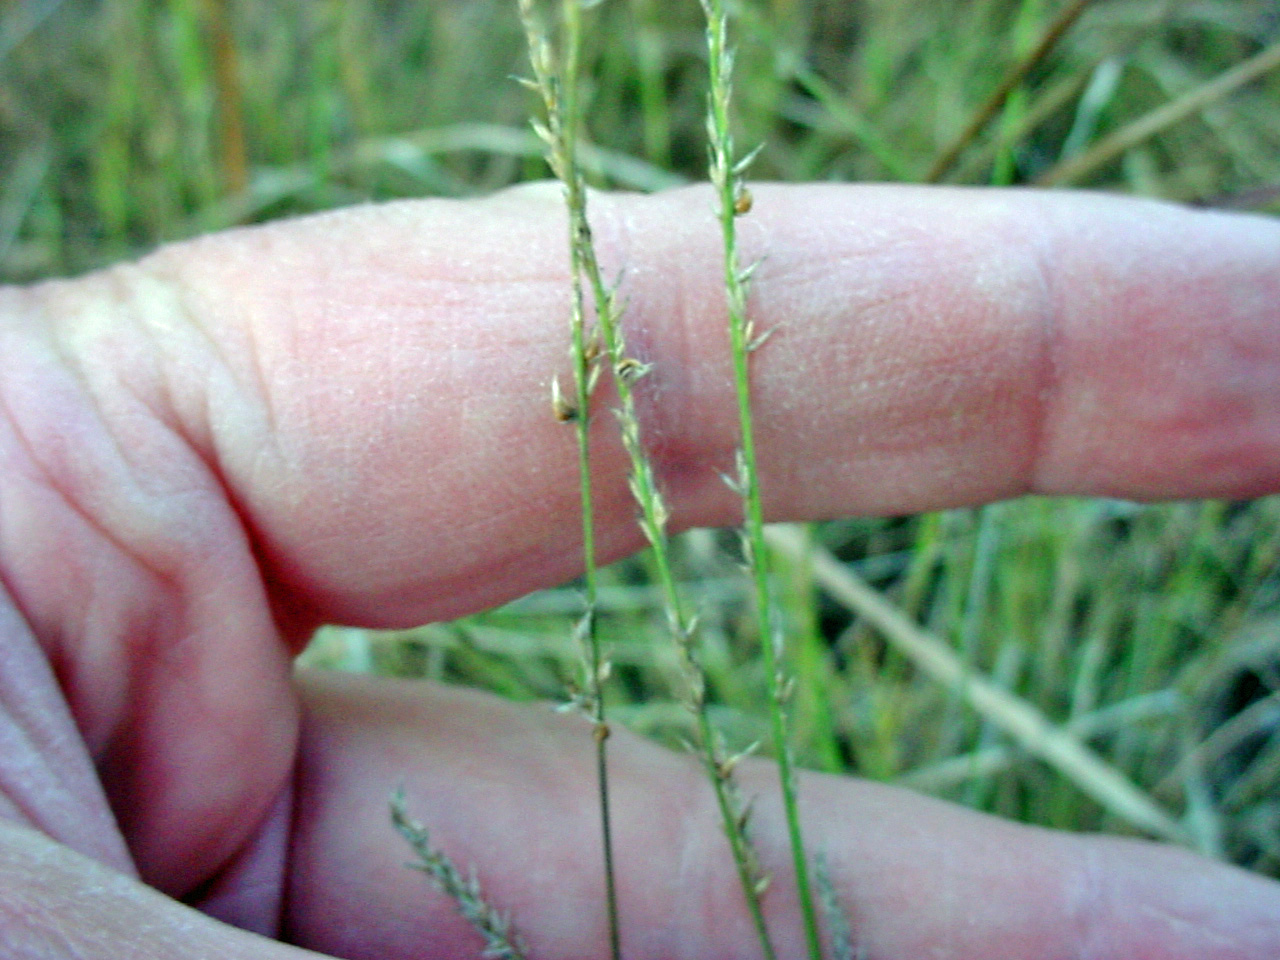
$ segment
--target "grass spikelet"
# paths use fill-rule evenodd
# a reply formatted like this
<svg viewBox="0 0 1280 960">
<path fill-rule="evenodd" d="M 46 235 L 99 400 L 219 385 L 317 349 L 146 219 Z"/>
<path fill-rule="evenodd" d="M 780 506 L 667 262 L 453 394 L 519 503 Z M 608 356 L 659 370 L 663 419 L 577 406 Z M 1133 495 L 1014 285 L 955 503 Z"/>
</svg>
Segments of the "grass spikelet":
<svg viewBox="0 0 1280 960">
<path fill-rule="evenodd" d="M 819 852 L 814 859 L 815 882 L 823 915 L 831 944 L 832 960 L 863 960 L 863 951 L 856 950 L 850 925 L 841 904 L 827 865 L 826 858 Z"/>
</svg>

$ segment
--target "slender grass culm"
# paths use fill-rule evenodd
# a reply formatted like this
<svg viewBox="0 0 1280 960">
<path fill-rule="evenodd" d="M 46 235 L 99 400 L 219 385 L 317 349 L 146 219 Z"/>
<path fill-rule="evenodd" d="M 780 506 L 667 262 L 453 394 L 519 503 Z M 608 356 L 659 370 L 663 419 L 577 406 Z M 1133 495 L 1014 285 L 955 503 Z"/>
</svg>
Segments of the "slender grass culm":
<svg viewBox="0 0 1280 960">
<path fill-rule="evenodd" d="M 728 42 L 728 17 L 723 0 L 701 0 L 706 19 L 709 74 L 707 127 L 710 144 L 709 175 L 716 193 L 722 237 L 724 278 L 740 439 L 735 475 L 729 482 L 743 501 L 742 553 L 752 583 L 766 684 L 771 730 L 799 902 L 810 960 L 821 960 L 822 950 L 797 801 L 795 776 L 788 738 L 787 705 L 790 683 L 783 666 L 784 635 L 774 610 L 769 582 L 769 553 L 764 534 L 763 507 L 755 443 L 750 380 L 750 357 L 771 336 L 772 329 L 757 333 L 747 315 L 747 287 L 755 265 L 741 266 L 738 258 L 736 220 L 750 211 L 753 199 L 742 177 L 760 148 L 736 158 L 730 116 L 734 54 Z"/>
<path fill-rule="evenodd" d="M 616 416 L 630 466 L 629 487 L 640 510 L 639 524 L 650 545 L 669 631 L 680 653 L 687 681 L 687 705 L 694 715 L 701 758 L 713 790 L 751 918 L 767 960 L 775 958 L 760 899 L 769 881 L 748 838 L 750 808 L 732 777 L 740 755 L 730 757 L 710 721 L 705 680 L 696 649 L 697 628 L 676 583 L 666 532 L 669 514 L 642 439 L 634 392 L 637 383 L 651 372 L 651 365 L 629 355 L 622 323 L 622 303 L 618 293 L 605 282 L 595 250 L 587 212 L 587 194 L 577 152 L 580 127 L 577 70 L 582 10 L 592 4 L 578 0 L 562 0 L 560 7 L 560 40 L 558 52 L 538 20 L 534 0 L 518 0 L 519 12 L 526 31 L 535 77 L 527 84 L 540 95 L 547 119 L 534 128 L 544 142 L 549 166 L 562 183 L 568 213 L 574 302 L 573 339 L 576 397 L 568 404 L 553 379 L 553 408 L 558 418 L 579 424 L 579 463 L 584 491 L 589 490 L 589 451 L 585 440 L 591 416 L 590 402 L 601 364 L 609 366 L 617 398 Z M 588 670 L 595 694 L 590 703 L 599 711 L 600 669 Z M 590 334 L 586 333 L 586 290 L 590 291 L 595 323 Z M 613 913 L 612 947 L 618 957 L 617 915 Z M 607 728 L 600 721 L 596 741 L 602 746 Z M 587 632 L 593 629 L 589 599 Z M 591 654 L 593 664 L 600 662 L 598 653 Z M 584 495 L 584 513 L 590 508 Z"/>
<path fill-rule="evenodd" d="M 534 126 L 545 145 L 548 162 L 562 185 L 570 215 L 571 298 L 570 345 L 574 387 L 572 399 L 565 399 L 556 377 L 552 379 L 552 411 L 557 420 L 574 425 L 576 433 L 582 528 L 584 610 L 575 632 L 580 648 L 579 677 L 572 694 L 575 705 L 592 720 L 595 749 L 609 943 L 611 960 L 620 960 L 621 952 L 608 780 L 607 741 L 609 735 L 603 690 L 608 664 L 603 656 L 596 618 L 598 586 L 590 448 L 590 399 L 599 376 L 600 364 L 598 332 L 587 334 L 584 276 L 588 271 L 589 240 L 585 241 L 585 187 L 577 159 L 580 118 L 578 74 L 581 44 L 581 4 L 575 0 L 562 0 L 559 59 L 537 19 L 532 0 L 519 0 L 518 10 L 526 33 L 533 78 L 528 85 L 542 98 L 545 122 Z"/>
</svg>

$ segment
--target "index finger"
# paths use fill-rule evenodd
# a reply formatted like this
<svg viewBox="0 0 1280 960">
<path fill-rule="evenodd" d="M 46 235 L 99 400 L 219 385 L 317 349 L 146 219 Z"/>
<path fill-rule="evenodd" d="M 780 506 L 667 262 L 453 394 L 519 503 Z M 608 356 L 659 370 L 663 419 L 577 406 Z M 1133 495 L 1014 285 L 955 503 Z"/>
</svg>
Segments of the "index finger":
<svg viewBox="0 0 1280 960">
<path fill-rule="evenodd" d="M 1257 495 L 1280 488 L 1280 226 L 1272 220 L 1089 195 L 833 186 L 757 187 L 755 207 L 741 225 L 744 258 L 759 259 L 749 305 L 757 329 L 777 331 L 752 361 L 766 508 L 775 520 L 915 511 L 1041 491 L 1146 498 Z M 578 562 L 579 510 L 573 435 L 551 415 L 549 382 L 569 375 L 566 229 L 557 190 L 543 186 L 509 191 L 483 202 L 428 201 L 366 208 L 240 232 L 170 249 L 111 278 L 146 306 L 132 313 L 152 325 L 165 297 L 186 320 L 160 331 L 160 370 L 185 429 L 219 471 L 256 537 L 273 584 L 307 618 L 396 624 L 457 615 L 574 574 Z M 721 481 L 737 447 L 717 231 L 709 192 L 696 188 L 655 196 L 596 195 L 591 214 L 607 271 L 619 278 L 628 307 L 624 321 L 632 353 L 654 366 L 640 388 L 644 434 L 679 526 L 732 524 L 740 507 Z M 599 525 L 604 552 L 615 557 L 641 545 L 625 483 L 626 466 L 603 392 L 595 416 Z"/>
</svg>

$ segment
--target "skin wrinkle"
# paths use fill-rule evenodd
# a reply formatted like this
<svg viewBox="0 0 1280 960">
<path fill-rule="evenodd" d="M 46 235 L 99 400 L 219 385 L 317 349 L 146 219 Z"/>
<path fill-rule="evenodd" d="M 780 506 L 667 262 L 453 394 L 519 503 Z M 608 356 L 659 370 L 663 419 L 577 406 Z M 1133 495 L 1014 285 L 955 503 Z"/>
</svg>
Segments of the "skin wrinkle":
<svg viewBox="0 0 1280 960">
<path fill-rule="evenodd" d="M 248 359 L 251 372 L 251 383 L 261 401 L 262 407 L 263 443 L 274 446 L 274 440 L 279 434 L 279 421 L 276 410 L 277 405 L 264 370 L 262 352 L 263 348 L 257 333 L 257 326 L 252 323 L 244 323 L 239 326 L 243 331 L 247 341 L 245 352 Z M 202 327 L 200 332 L 216 344 L 216 339 L 209 336 Z M 272 451 L 278 456 L 282 453 L 277 448 Z"/>
<path fill-rule="evenodd" d="M 58 688 L 34 638 L 20 628 L 1 631 L 3 675 L 0 679 L 0 758 L 0 797 L 10 808 L 2 814 L 31 826 L 129 874 L 133 868 L 93 774 L 92 767 L 64 702 L 52 703 L 44 692 Z M 0 595 L 0 617 L 15 610 L 7 591 Z M 27 667 L 21 671 L 20 689 L 13 689 L 12 678 L 19 667 L 14 655 L 21 656 Z"/>
<path fill-rule="evenodd" d="M 102 708 L 103 696 L 87 698 L 84 692 L 101 683 L 101 677 L 118 673 L 112 666 L 105 667 L 99 658 L 85 656 L 86 644 L 72 645 L 67 641 L 67 635 L 77 632 L 87 637 L 93 635 L 89 630 L 74 631 L 63 625 L 45 624 L 41 632 L 44 648 L 61 688 L 65 691 L 90 743 L 100 745 L 113 736 L 113 728 L 102 729 L 87 720 L 103 713 L 116 713 L 118 709 Z M 25 475 L 27 480 L 48 493 L 79 522 L 78 529 L 88 532 L 118 555 L 129 558 L 129 553 L 110 531 L 98 525 L 79 501 L 58 483 L 58 476 L 42 463 L 30 439 L 23 431 L 4 391 L 0 390 L 0 411 L 26 459 L 34 470 Z M 22 591 L 18 590 L 6 566 L 3 583 L 13 597 L 23 620 L 32 621 L 31 613 L 22 608 Z M 95 583 L 90 580 L 87 592 L 78 596 L 81 607 L 87 611 L 93 607 Z M 123 695 L 104 698 L 118 704 L 123 701 Z M 86 614 L 77 618 L 77 624 L 88 619 Z M 93 682 L 83 682 L 87 675 Z M 109 653 L 121 652 L 113 649 Z"/>
<path fill-rule="evenodd" d="M 217 475 L 256 547 L 260 547 L 262 531 L 258 530 L 248 491 L 262 491 L 268 469 L 280 475 L 292 454 L 279 444 L 286 433 L 279 390 L 283 380 L 277 365 L 267 359 L 268 346 L 261 333 L 268 331 L 282 342 L 272 348 L 278 356 L 295 356 L 302 345 L 295 336 L 302 316 L 311 315 L 309 291 L 291 291 L 272 313 L 288 320 L 264 322 L 264 316 L 250 312 L 253 301 L 226 295 L 224 290 L 193 281 L 178 248 L 154 255 L 174 262 L 166 268 L 187 302 L 194 304 L 192 325 L 224 364 L 230 387 L 209 395 L 205 405 L 210 428 L 206 446 L 200 454 Z M 270 277 L 280 271 L 276 258 L 288 260 L 289 252 L 270 229 L 247 228 L 234 232 L 242 247 L 233 254 L 247 265 L 251 260 L 254 274 Z M 197 241 L 214 261 L 225 255 L 221 235 Z M 259 404 L 245 403 L 242 391 L 246 387 Z M 248 378 L 235 376 L 237 368 L 247 366 L 252 372 Z M 247 454 L 244 448 L 246 431 L 256 440 Z M 257 549 L 264 564 L 280 558 Z M 241 466 L 227 459 L 232 451 L 249 466 Z M 339 221 L 345 219 L 341 211 L 326 216 Z M 247 430 L 246 413 L 253 416 L 252 430 Z M 216 322 L 217 336 L 210 328 Z"/>
<path fill-rule="evenodd" d="M 219 653 L 209 636 L 241 631 L 231 648 L 258 650 L 239 667 L 250 671 L 285 652 L 276 650 L 274 632 L 263 627 L 258 605 L 243 602 L 259 585 L 257 565 L 247 560 L 226 492 L 196 454 L 195 433 L 177 432 L 176 394 L 167 395 L 137 360 L 140 351 L 176 372 L 175 358 L 206 357 L 207 350 L 190 351 L 191 338 L 166 335 L 164 351 L 147 320 L 159 308 L 171 316 L 172 300 L 141 271 L 118 270 L 82 282 L 116 308 L 143 322 L 106 324 L 103 312 L 91 313 L 66 284 L 41 288 L 70 318 L 56 329 L 60 339 L 81 346 L 83 365 L 66 351 L 57 375 L 71 366 L 78 389 L 63 403 L 72 411 L 36 437 L 22 435 L 27 446 L 58 491 L 63 526 L 70 517 L 76 530 L 63 532 L 62 549 L 73 549 L 72 535 L 87 543 L 79 553 L 91 559 L 89 589 L 76 599 L 84 626 L 64 625 L 57 633 L 77 640 L 59 655 L 76 677 L 64 681 L 123 824 L 153 879 L 169 844 L 151 845 L 145 835 L 167 817 L 184 817 L 217 799 L 237 778 L 221 779 L 205 769 L 288 749 L 288 732 L 279 724 L 253 729 L 251 702 L 227 693 L 234 676 L 209 669 L 206 661 Z M 189 832 L 187 856 L 179 856 L 178 869 L 199 875 L 201 856 L 217 863 L 221 846 L 237 844 L 236 834 L 252 828 L 253 798 L 247 798 L 227 829 L 207 821 Z M 173 726 L 219 726 L 218 716 L 226 722 L 223 742 L 170 735 Z M 92 443 L 74 445 L 65 425 L 78 419 L 92 425 Z M 33 418 L 9 414 L 22 427 L 44 428 L 51 415 L 46 411 Z M 125 666 L 102 666 L 93 651 L 111 651 Z M 187 397 L 199 396 L 202 377 L 184 383 Z M 51 449 L 73 466 L 65 470 L 48 460 Z M 85 478 L 94 463 L 104 479 Z M 76 691 L 88 691 L 93 703 L 81 703 Z M 95 491 L 87 503 L 79 498 L 84 489 Z M 201 800 L 184 793 L 203 792 Z"/>
<path fill-rule="evenodd" d="M 86 504 L 76 495 L 75 482 L 66 483 L 57 470 L 41 459 L 31 439 L 23 433 L 4 398 L 0 395 L 0 407 L 15 430 L 15 438 L 40 473 L 28 478 L 48 491 L 80 522 L 84 529 L 97 535 L 113 553 L 125 561 L 124 565 L 142 572 L 150 583 L 162 594 L 176 593 L 177 575 L 161 566 L 162 560 L 151 556 L 126 540 L 114 526 L 103 524 L 94 516 L 92 507 Z M 93 595 L 90 591 L 84 605 L 87 610 L 93 606 Z M 91 632 L 81 629 L 80 633 L 87 636 Z M 89 590 L 94 590 L 91 582 Z"/>
<path fill-rule="evenodd" d="M 134 273 L 150 281 L 152 289 L 160 290 L 169 310 L 165 316 L 181 322 L 164 324 L 164 333 L 178 327 L 194 335 L 213 362 L 200 364 L 200 372 L 209 382 L 194 379 L 185 391 L 175 389 L 178 372 L 187 373 L 191 365 L 184 365 L 168 346 L 169 338 L 157 336 L 153 309 L 136 293 L 142 322 L 137 325 L 155 347 L 157 355 L 165 358 L 158 375 L 171 406 L 166 418 L 163 406 L 152 411 L 169 424 L 188 444 L 229 497 L 235 492 L 226 484 L 225 472 L 217 459 L 218 446 L 213 439 L 218 422 L 212 401 L 214 370 L 232 384 L 226 395 L 241 399 L 246 391 L 258 404 L 240 404 L 241 421 L 246 408 L 251 406 L 259 415 L 258 431 L 264 443 L 270 444 L 278 434 L 276 404 L 263 373 L 256 324 L 243 322 L 223 325 L 221 338 L 213 335 L 204 319 L 218 316 L 220 303 L 201 297 L 193 286 L 182 282 L 181 265 L 168 249 L 157 252 L 130 266 Z M 237 352 L 244 363 L 235 364 L 230 351 L 234 348 L 229 335 L 234 330 L 245 337 Z M 189 402 L 180 403 L 177 398 L 190 394 Z M 237 371 L 247 368 L 247 376 L 237 376 Z"/>
<path fill-rule="evenodd" d="M 247 341 L 243 354 L 250 372 L 248 379 L 237 377 L 226 340 L 213 336 L 201 320 L 203 307 L 205 316 L 216 315 L 216 305 L 203 301 L 198 306 L 192 302 L 196 296 L 195 287 L 182 283 L 179 268 L 167 250 L 141 260 L 135 267 L 170 294 L 169 300 L 184 324 L 182 329 L 192 331 L 216 362 L 203 366 L 201 373 L 210 379 L 203 387 L 190 391 L 195 401 L 179 405 L 176 400 L 180 392 L 174 389 L 176 360 L 171 353 L 162 371 L 167 396 L 172 399 L 170 417 L 165 417 L 163 409 L 151 409 L 158 421 L 166 423 L 194 454 L 237 518 L 247 536 L 252 518 L 236 487 L 228 482 L 226 472 L 217 455 L 220 447 L 215 438 L 228 418 L 225 413 L 215 412 L 214 377 L 230 385 L 220 394 L 242 400 L 245 387 L 259 402 L 256 407 L 242 402 L 237 405 L 238 420 L 243 425 L 245 409 L 252 408 L 261 413 L 257 429 L 252 432 L 258 446 L 248 457 L 253 462 L 270 456 L 279 461 L 281 454 L 276 445 L 278 434 L 274 403 L 263 376 L 255 324 L 241 323 L 233 328 L 244 332 Z M 155 336 L 149 325 L 143 323 L 146 332 L 160 349 L 164 340 Z M 237 430 L 238 442 L 244 443 L 247 430 Z M 252 477 L 257 471 L 251 468 L 247 474 Z M 255 538 L 250 537 L 251 544 L 256 548 Z"/>
<path fill-rule="evenodd" d="M 37 779 L 24 772 L 5 795 L 27 821 L 80 850 L 130 874 L 134 868 L 116 829 L 64 691 L 67 676 L 78 671 L 66 643 L 39 643 L 31 628 L 29 616 L 21 609 L 15 588 L 15 573 L 9 563 L 0 563 L 0 618 L 12 614 L 17 626 L 0 632 L 4 676 L 0 680 L 0 692 L 5 720 L 24 742 L 25 763 L 33 764 Z M 0 414 L 6 436 L 17 446 L 17 463 L 6 457 L 6 466 L 13 468 L 26 461 L 21 477 L 9 481 L 35 483 L 48 490 L 33 467 L 35 454 L 10 406 L 8 392 L 0 388 Z M 0 757 L 0 764 L 18 762 L 18 754 L 7 750 Z M 73 689 L 85 690 L 85 683 L 77 683 Z M 48 773 L 42 784 L 40 770 Z"/>
<path fill-rule="evenodd" d="M 175 406 L 161 374 L 167 365 L 162 361 L 152 365 L 133 361 L 136 351 L 117 334 L 108 339 L 95 337 L 91 348 L 74 352 L 63 349 L 62 342 L 76 337 L 75 321 L 53 330 L 52 345 L 59 360 L 57 373 L 68 373 L 80 392 L 68 401 L 91 414 L 90 428 L 85 432 L 107 443 L 99 458 L 106 461 L 116 487 L 124 487 L 123 505 L 102 511 L 119 523 L 116 513 L 126 514 L 131 522 L 148 511 L 128 510 L 137 504 L 207 494 L 203 472 L 172 468 L 155 486 L 147 457 L 155 458 L 160 450 L 188 455 L 196 448 L 188 434 L 175 428 L 176 418 L 163 415 Z M 46 482 L 70 500 L 87 502 L 79 509 L 87 516 L 100 509 L 100 488 L 109 488 L 98 475 L 82 480 L 73 469 L 65 472 L 85 490 L 78 493 L 63 489 L 58 478 L 64 465 L 79 465 L 86 458 L 69 454 L 53 465 L 34 453 L 38 445 L 27 438 L 33 460 L 44 469 Z M 126 295 L 125 290 L 133 288 L 122 270 L 108 271 L 106 283 L 114 299 L 129 306 L 125 316 L 148 313 L 140 294 Z M 159 361 L 163 356 L 161 342 L 146 323 L 128 325 L 127 333 L 138 333 Z M 159 559 L 150 560 L 125 549 L 124 553 L 158 577 L 167 577 Z M 166 514 L 160 522 L 167 530 L 174 517 Z M 169 560 L 176 563 L 184 551 L 180 547 Z M 114 322 L 113 333 L 123 325 Z"/>
<path fill-rule="evenodd" d="M 171 478 L 161 490 L 147 490 L 144 483 L 148 472 L 130 458 L 128 444 L 117 444 L 121 459 L 130 468 L 124 472 L 139 488 L 152 495 L 168 498 L 189 493 L 199 495 L 207 493 L 206 483 L 211 476 L 224 498 L 230 494 L 214 466 L 203 454 L 209 446 L 190 430 L 211 425 L 207 387 L 202 389 L 202 381 L 210 369 L 233 370 L 220 344 L 205 334 L 187 300 L 187 290 L 162 268 L 164 254 L 148 256 L 135 263 L 118 265 L 104 273 L 115 298 L 118 317 L 135 320 L 127 326 L 149 348 L 146 352 L 154 361 L 153 368 L 139 375 L 139 365 L 131 363 L 125 376 L 109 370 L 109 384 L 117 395 L 130 396 L 148 416 L 142 420 L 144 427 L 160 427 L 184 455 L 194 454 L 198 472 L 189 486 L 173 483 Z M 213 354 L 214 364 L 201 364 L 201 377 L 183 377 L 185 389 L 177 389 L 179 372 L 184 373 L 175 350 L 175 329 L 195 332 L 203 345 Z M 183 416 L 185 409 L 194 410 L 194 415 Z"/>
<path fill-rule="evenodd" d="M 84 727 L 84 733 L 95 756 L 101 759 L 106 748 L 133 717 L 124 692 L 138 684 L 136 673 L 120 666 L 120 662 L 145 663 L 150 657 L 149 651 L 164 648 L 167 660 L 177 653 L 168 647 L 172 632 L 162 625 L 182 618 L 172 616 L 170 605 L 157 599 L 116 609 L 116 599 L 122 595 L 157 598 L 182 596 L 185 592 L 179 568 L 183 549 L 153 554 L 139 545 L 147 539 L 134 531 L 125 532 L 98 517 L 93 505 L 83 502 L 79 493 L 85 483 L 51 465 L 37 450 L 35 441 L 22 430 L 20 420 L 5 402 L 4 411 L 31 463 L 40 471 L 29 480 L 51 493 L 91 539 L 106 548 L 113 563 L 101 557 L 92 564 L 95 570 L 126 570 L 132 578 L 140 574 L 145 583 L 131 585 L 131 591 L 100 590 L 101 576 L 91 576 L 76 600 L 82 613 L 74 624 L 43 631 L 50 657 Z M 122 461 L 112 473 L 118 478 L 139 476 L 137 465 L 124 460 L 123 446 L 101 418 L 103 412 L 88 389 L 88 378 L 80 377 L 76 380 L 86 391 L 79 408 L 91 409 L 98 418 L 96 435 L 108 438 L 108 451 Z M 102 697 L 102 678 L 123 674 L 117 696 Z M 111 629 L 106 635 L 85 625 L 96 621 L 108 623 Z M 153 499 L 154 491 L 129 489 L 143 500 Z M 96 616 L 102 602 L 114 609 L 110 617 Z M 72 635 L 80 638 L 73 648 L 66 639 Z M 111 663 L 103 663 L 103 653 L 113 655 Z M 149 613 L 136 612 L 143 605 Z M 97 689 L 96 697 L 85 693 Z"/>
</svg>

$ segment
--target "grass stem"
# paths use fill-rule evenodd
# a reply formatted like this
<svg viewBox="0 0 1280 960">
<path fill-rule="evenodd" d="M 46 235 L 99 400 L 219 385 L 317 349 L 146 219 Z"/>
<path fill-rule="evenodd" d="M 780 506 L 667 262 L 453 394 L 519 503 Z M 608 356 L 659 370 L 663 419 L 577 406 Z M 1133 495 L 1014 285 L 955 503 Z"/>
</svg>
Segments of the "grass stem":
<svg viewBox="0 0 1280 960">
<path fill-rule="evenodd" d="M 904 613 L 821 546 L 806 545 L 794 530 L 774 528 L 768 534 L 774 548 L 797 559 L 807 556 L 812 563 L 817 581 L 831 598 L 866 621 L 925 674 L 945 688 L 957 690 L 977 713 L 1002 731 L 1029 754 L 1044 761 L 1116 817 L 1136 828 L 1164 840 L 1185 844 L 1189 837 L 1183 825 L 1129 779 L 1066 729 L 1054 724 L 1036 707 L 966 667 L 945 642 L 911 621 Z"/>
<path fill-rule="evenodd" d="M 764 536 L 764 519 L 755 441 L 750 382 L 750 356 L 773 331 L 757 334 L 746 315 L 747 286 L 752 269 L 738 264 L 736 219 L 750 211 L 752 199 L 742 177 L 754 154 L 736 158 L 730 122 L 731 82 L 734 55 L 727 42 L 727 17 L 722 0 L 702 0 L 707 23 L 710 80 L 708 130 L 711 140 L 710 176 L 717 194 L 722 237 L 724 275 L 741 446 L 734 485 L 744 504 L 743 551 L 753 584 L 772 735 L 796 883 L 810 960 L 821 960 L 822 951 L 797 801 L 795 775 L 789 746 L 787 704 L 789 684 L 782 662 L 783 637 L 774 612 L 769 581 L 769 551 Z"/>
<path fill-rule="evenodd" d="M 1280 66 L 1280 40 L 1270 45 L 1254 56 L 1197 87 L 1183 96 L 1160 107 L 1120 128 L 1080 155 L 1068 157 L 1038 177 L 1035 183 L 1039 186 L 1061 186 L 1077 182 L 1163 130 L 1200 111 Z"/>
<path fill-rule="evenodd" d="M 591 474 L 590 401 L 598 368 L 597 351 L 590 347 L 586 324 L 584 277 L 587 254 L 577 219 L 570 213 L 571 289 L 571 351 L 575 393 L 571 404 L 565 404 L 553 380 L 553 412 L 557 419 L 574 424 L 577 444 L 583 552 L 585 609 L 576 631 L 582 651 L 580 676 L 574 696 L 593 723 L 609 945 L 612 960 L 621 959 L 620 926 L 614 861 L 608 773 L 607 742 L 609 734 L 603 688 L 609 665 L 604 657 L 596 617 L 599 577 L 594 526 L 594 503 Z M 535 87 L 543 98 L 547 124 L 538 130 L 545 142 L 549 162 L 561 180 L 569 211 L 585 209 L 585 188 L 578 157 L 581 108 L 578 101 L 582 25 L 580 0 L 562 0 L 560 11 L 562 32 L 559 62 L 537 21 L 531 0 L 520 0 L 520 14 L 527 34 Z"/>
<path fill-rule="evenodd" d="M 581 502 L 587 646 L 589 652 L 587 685 L 594 733 L 610 951 L 611 960 L 621 960 L 620 923 L 614 862 L 607 757 L 608 728 L 602 684 L 608 671 L 597 627 L 596 612 L 599 580 L 595 541 L 590 449 L 590 405 L 595 361 L 589 353 L 582 278 L 584 267 L 582 251 L 572 232 L 570 239 L 573 298 L 571 333 L 577 410 L 576 431 Z M 566 187 L 579 197 L 585 191 L 578 161 L 580 110 L 578 99 L 582 27 L 580 0 L 562 0 L 564 32 L 563 119 L 562 129 L 566 170 L 569 174 Z M 570 200 L 570 206 L 577 202 L 576 196 Z"/>
<path fill-rule="evenodd" d="M 937 183 L 950 171 L 962 154 L 977 138 L 1004 106 L 1014 92 L 1023 82 L 1052 52 L 1064 36 L 1094 0 L 1073 0 L 1059 14 L 1046 30 L 1037 44 L 1022 59 L 1012 66 L 976 112 L 967 125 L 939 155 L 925 176 L 926 182 Z"/>
<path fill-rule="evenodd" d="M 629 354 L 622 325 L 622 306 L 616 291 L 605 282 L 595 249 L 587 211 L 588 198 L 576 151 L 579 123 L 577 63 L 581 36 L 581 0 L 561 0 L 562 51 L 559 70 L 550 43 L 537 27 L 532 0 L 519 0 L 521 16 L 527 32 L 535 78 L 530 85 L 542 95 L 548 123 L 534 127 L 546 144 L 549 164 L 563 184 L 569 223 L 574 296 L 574 345 L 577 404 L 572 416 L 579 424 L 580 472 L 586 489 L 590 462 L 585 440 L 589 420 L 591 394 L 602 362 L 608 364 L 617 396 L 616 416 L 630 465 L 629 487 L 640 510 L 639 524 L 653 551 L 654 566 L 670 631 L 682 656 L 689 687 L 688 704 L 696 718 L 703 763 L 712 784 L 737 871 L 766 960 L 775 958 L 759 900 L 768 882 L 746 834 L 751 810 L 736 789 L 732 774 L 739 757 L 728 757 L 710 722 L 706 699 L 706 683 L 696 654 L 696 622 L 688 613 L 677 586 L 666 534 L 668 512 L 642 438 L 635 397 L 635 386 L 652 368 Z M 586 294 L 589 290 L 596 325 L 589 337 L 585 332 Z M 607 729 L 601 721 L 597 727 L 599 743 Z"/>
</svg>

